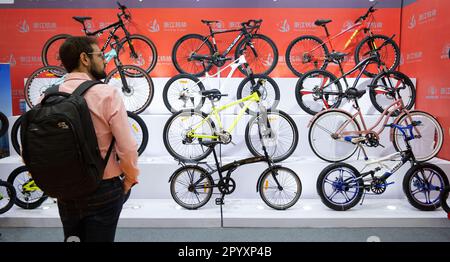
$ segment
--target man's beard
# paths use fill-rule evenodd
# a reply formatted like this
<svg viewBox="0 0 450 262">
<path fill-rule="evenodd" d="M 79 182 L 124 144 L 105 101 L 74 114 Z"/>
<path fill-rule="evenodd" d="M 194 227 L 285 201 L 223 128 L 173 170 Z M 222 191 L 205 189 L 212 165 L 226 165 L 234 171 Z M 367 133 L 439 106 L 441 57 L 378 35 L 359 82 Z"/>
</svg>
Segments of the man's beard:
<svg viewBox="0 0 450 262">
<path fill-rule="evenodd" d="M 91 68 L 90 71 L 91 75 L 96 79 L 94 80 L 101 80 L 106 78 L 106 74 L 104 70 L 100 71 L 98 71 L 93 68 Z"/>
</svg>

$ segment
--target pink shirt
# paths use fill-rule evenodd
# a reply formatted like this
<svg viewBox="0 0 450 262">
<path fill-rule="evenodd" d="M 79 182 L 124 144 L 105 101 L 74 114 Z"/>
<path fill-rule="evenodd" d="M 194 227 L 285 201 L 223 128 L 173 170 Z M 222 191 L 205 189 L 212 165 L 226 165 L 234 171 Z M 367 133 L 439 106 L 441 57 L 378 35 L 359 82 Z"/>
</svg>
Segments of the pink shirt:
<svg viewBox="0 0 450 262">
<path fill-rule="evenodd" d="M 118 176 L 124 172 L 125 178 L 129 183 L 133 184 L 138 182 L 137 177 L 139 174 L 137 163 L 138 156 L 137 151 L 137 143 L 130 131 L 126 110 L 122 99 L 117 89 L 105 84 L 100 84 L 92 87 L 83 95 L 88 105 L 95 130 L 101 154 L 105 157 L 113 136 L 115 137 L 115 146 L 110 157 L 104 173 L 103 179 L 109 179 Z M 64 82 L 59 87 L 60 92 L 72 93 L 80 84 L 87 80 L 91 80 L 87 74 L 77 72 L 68 74 Z M 116 154 L 120 158 L 120 163 L 116 159 Z"/>
</svg>

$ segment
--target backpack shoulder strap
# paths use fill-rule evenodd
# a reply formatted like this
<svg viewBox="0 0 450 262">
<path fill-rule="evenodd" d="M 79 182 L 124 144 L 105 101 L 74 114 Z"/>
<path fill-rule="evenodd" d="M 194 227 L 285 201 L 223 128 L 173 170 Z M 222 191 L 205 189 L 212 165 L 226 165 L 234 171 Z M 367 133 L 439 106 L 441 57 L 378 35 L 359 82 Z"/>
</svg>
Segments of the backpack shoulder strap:
<svg viewBox="0 0 450 262">
<path fill-rule="evenodd" d="M 83 82 L 80 86 L 76 88 L 72 94 L 75 95 L 79 96 L 83 96 L 86 91 L 93 86 L 99 84 L 103 84 L 103 82 L 102 81 L 94 80 L 88 80 L 84 82 Z"/>
</svg>

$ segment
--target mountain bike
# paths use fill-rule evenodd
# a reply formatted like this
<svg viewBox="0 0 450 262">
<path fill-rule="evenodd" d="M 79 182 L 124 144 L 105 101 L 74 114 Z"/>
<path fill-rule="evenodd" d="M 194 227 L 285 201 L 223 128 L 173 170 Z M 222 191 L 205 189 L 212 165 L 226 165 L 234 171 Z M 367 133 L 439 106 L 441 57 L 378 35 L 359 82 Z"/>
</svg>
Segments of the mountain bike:
<svg viewBox="0 0 450 262">
<path fill-rule="evenodd" d="M 241 23 L 241 27 L 237 29 L 214 31 L 212 25 L 220 22 L 219 21 L 201 20 L 209 29 L 210 34 L 206 36 L 195 34 L 188 34 L 176 41 L 172 51 L 172 60 L 175 67 L 180 73 L 192 74 L 196 76 L 201 76 L 210 70 L 213 65 L 219 67 L 223 66 L 230 51 L 236 46 L 235 60 L 245 51 L 246 59 L 253 70 L 255 74 L 261 74 L 268 75 L 276 66 L 278 59 L 278 50 L 275 44 L 269 37 L 257 33 L 261 26 L 262 20 L 250 20 Z M 216 43 L 215 35 L 222 34 L 232 32 L 241 32 L 233 41 L 223 53 L 220 53 Z M 247 73 L 244 67 L 240 66 L 239 69 L 243 74 Z M 207 64 L 203 63 L 207 57 L 208 59 Z M 210 41 L 211 37 L 212 43 Z"/>
<path fill-rule="evenodd" d="M 114 40 L 110 42 L 111 49 L 108 53 L 104 54 L 104 58 L 107 63 L 113 59 L 116 68 L 109 73 L 105 79 L 105 83 L 111 85 L 119 90 L 125 105 L 126 110 L 137 114 L 143 112 L 150 104 L 153 98 L 154 92 L 154 86 L 151 78 L 142 68 L 132 65 L 123 65 L 118 55 L 121 49 L 121 44 L 118 37 L 114 35 L 112 37 Z M 63 83 L 66 72 L 64 68 L 52 66 L 46 66 L 38 69 L 31 74 L 24 87 L 25 99 L 29 107 L 33 107 L 38 103 L 40 98 L 47 89 L 54 85 L 58 85 Z"/>
<path fill-rule="evenodd" d="M 222 90 L 220 80 L 220 73 L 229 68 L 231 68 L 226 78 L 228 80 L 230 79 L 237 68 L 241 66 L 245 68 L 247 77 L 239 84 L 237 91 L 237 100 L 251 93 L 251 87 L 255 85 L 259 80 L 264 80 L 259 90 L 261 102 L 267 109 L 275 109 L 279 103 L 280 97 L 279 87 L 273 79 L 266 75 L 255 75 L 247 63 L 244 55 L 242 53 L 237 59 L 231 62 L 226 66 L 220 69 L 217 73 L 210 75 L 206 71 L 206 76 L 201 80 L 194 76 L 189 74 L 180 74 L 173 77 L 164 85 L 163 96 L 164 103 L 168 110 L 173 113 L 186 109 L 192 109 L 199 110 L 203 105 L 206 99 L 200 93 L 205 90 L 203 81 L 215 77 L 219 80 L 219 90 Z M 253 106 L 248 109 L 248 113 L 255 114 L 258 108 Z M 203 58 L 205 59 L 200 59 L 203 63 L 210 60 L 210 58 Z M 223 58 L 226 60 L 230 60 L 233 58 Z"/>
<path fill-rule="evenodd" d="M 0 137 L 1 137 L 7 132 L 9 127 L 9 123 L 8 119 L 5 114 L 4 115 L 1 111 L 0 113 Z"/>
<path fill-rule="evenodd" d="M 337 52 L 333 52 L 328 56 L 339 65 L 341 75 L 338 79 L 334 74 L 322 69 L 312 70 L 300 77 L 296 84 L 295 93 L 297 102 L 302 109 L 309 114 L 314 115 L 325 109 L 335 108 L 339 107 L 343 98 L 345 98 L 345 94 L 342 88 L 341 82 L 343 82 L 348 90 L 349 86 L 347 77 L 359 69 L 360 71 L 353 84 L 352 88 L 356 88 L 364 70 L 370 65 L 374 63 L 379 64 L 380 62 L 379 56 L 375 54 L 365 58 L 349 71 L 344 73 L 342 65 L 342 61 L 347 54 Z M 373 105 L 380 113 L 396 99 L 396 94 L 400 92 L 403 103 L 408 111 L 415 105 L 416 90 L 414 85 L 410 78 L 401 72 L 384 70 L 373 78 L 369 87 L 370 98 Z"/>
<path fill-rule="evenodd" d="M 435 157 L 443 146 L 443 130 L 439 123 L 434 117 L 427 113 L 419 110 L 414 110 L 410 111 L 405 108 L 400 92 L 397 90 L 396 100 L 386 108 L 371 127 L 367 127 L 362 113 L 358 103 L 358 99 L 363 96 L 366 90 L 358 90 L 354 88 L 349 88 L 345 93 L 346 98 L 352 101 L 353 105 L 356 110 L 354 114 L 341 109 L 329 109 L 316 114 L 310 121 L 308 125 L 309 129 L 308 137 L 310 146 L 313 152 L 321 159 L 330 162 L 337 162 L 345 160 L 352 156 L 360 145 L 371 147 L 385 146 L 380 144 L 379 138 L 391 116 L 397 115 L 393 123 L 396 124 L 406 126 L 410 124 L 414 121 L 419 121 L 423 124 L 413 127 L 415 140 L 410 142 L 411 149 L 414 153 L 416 161 L 423 162 Z M 399 129 L 391 129 L 390 134 L 390 139 L 396 151 L 400 151 L 405 150 L 407 146 L 401 138 L 401 134 Z"/>
<path fill-rule="evenodd" d="M 416 161 L 414 153 L 409 142 L 416 138 L 413 132 L 415 126 L 421 125 L 420 121 L 414 121 L 406 126 L 394 124 L 390 124 L 386 126 L 399 131 L 402 135 L 407 149 L 372 161 L 368 161 L 363 169 L 359 171 L 351 165 L 344 163 L 338 163 L 332 164 L 325 168 L 320 174 L 317 181 L 317 191 L 323 203 L 330 208 L 339 211 L 347 210 L 353 207 L 359 202 L 363 203 L 364 197 L 368 194 L 379 195 L 384 193 L 389 185 L 391 185 L 395 182 L 387 182 L 388 178 L 398 171 L 405 163 L 410 162 L 412 167 L 406 172 L 403 181 L 403 190 L 410 204 L 419 210 L 430 211 L 437 209 L 441 206 L 440 195 L 444 188 L 450 184 L 444 171 L 436 165 L 429 163 L 420 163 Z M 380 176 L 374 175 L 384 168 L 388 170 Z M 363 171 L 371 165 L 378 165 L 374 169 L 364 172 Z M 384 162 L 390 162 L 397 161 L 398 163 L 390 167 Z"/>
<path fill-rule="evenodd" d="M 251 94 L 243 98 L 219 107 L 215 107 L 215 102 L 217 102 L 224 96 L 228 96 L 216 89 L 206 90 L 201 92 L 202 96 L 209 99 L 212 105 L 212 110 L 209 114 L 193 109 L 180 111 L 172 115 L 166 123 L 163 132 L 163 138 L 164 144 L 168 152 L 176 159 L 183 161 L 191 160 L 198 161 L 206 157 L 212 152 L 212 147 L 204 147 L 204 141 L 220 141 L 224 144 L 232 143 L 232 138 L 231 134 L 247 110 L 252 104 L 260 102 L 260 94 L 259 89 L 262 84 L 260 79 L 255 86 L 252 86 Z M 268 111 L 261 105 L 258 113 L 250 119 L 246 127 L 245 134 L 245 138 L 246 144 L 251 153 L 256 156 L 261 156 L 265 153 L 261 151 L 261 140 L 258 133 L 258 122 L 261 118 L 265 120 L 265 126 L 262 139 L 266 146 L 270 156 L 274 162 L 282 161 L 290 156 L 294 151 L 298 142 L 298 131 L 294 121 L 289 115 L 282 111 L 276 110 L 272 110 Z M 244 104 L 231 125 L 225 130 L 219 113 L 231 107 L 241 104 Z"/>
<path fill-rule="evenodd" d="M 112 38 L 116 36 L 116 32 L 121 29 L 125 35 L 119 42 L 120 47 L 117 53 L 123 63 L 129 65 L 134 65 L 143 68 L 147 74 L 155 67 L 157 60 L 157 50 L 155 44 L 150 39 L 145 36 L 137 34 L 130 34 L 126 27 L 126 22 L 131 21 L 131 14 L 127 8 L 127 7 L 117 2 L 118 7 L 121 12 L 117 14 L 118 21 L 112 24 L 93 32 L 89 31 L 89 27 L 86 25 L 86 21 L 89 21 L 93 18 L 82 16 L 74 16 L 73 19 L 83 25 L 83 32 L 88 36 L 101 36 L 105 31 L 109 30 L 109 36 L 100 51 L 104 52 L 110 44 Z M 41 55 L 44 66 L 61 66 L 61 62 L 59 56 L 59 47 L 72 35 L 64 34 L 60 34 L 52 37 L 45 43 Z"/>
<path fill-rule="evenodd" d="M 16 196 L 16 192 L 13 186 L 9 183 L 0 179 L 0 214 L 2 214 L 10 210 L 14 203 Z"/>
<path fill-rule="evenodd" d="M 266 162 L 269 166 L 261 174 L 257 182 L 256 189 L 259 193 L 261 198 L 269 207 L 279 210 L 284 210 L 294 205 L 300 197 L 302 189 L 302 185 L 299 177 L 293 170 L 279 165 L 274 165 L 263 143 L 262 149 L 264 155 L 240 160 L 221 166 L 222 160 L 218 158 L 215 148 L 216 145 L 225 143 L 222 141 L 205 141 L 203 140 L 199 142 L 212 150 L 216 166 L 216 169 L 210 168 L 207 163 L 198 163 L 195 165 L 182 163 L 183 166 L 174 172 L 169 179 L 171 195 L 177 204 L 187 209 L 198 209 L 207 203 L 211 197 L 215 187 L 221 192 L 221 197 L 216 199 L 216 205 L 224 205 L 224 197 L 234 192 L 237 183 L 231 177 L 232 173 L 240 166 L 260 162 Z M 218 182 L 215 181 L 212 176 L 216 171 L 219 176 Z M 259 125 L 265 128 L 265 121 L 259 121 Z M 201 164 L 206 164 L 209 170 L 199 166 Z M 259 137 L 262 139 L 262 132 Z M 228 174 L 224 175 L 225 171 Z"/>
<path fill-rule="evenodd" d="M 144 121 L 138 115 L 131 112 L 127 111 L 129 127 L 131 132 L 133 136 L 136 140 L 138 145 L 138 154 L 141 155 L 145 150 L 147 146 L 148 142 L 149 134 L 148 129 Z M 14 123 L 11 130 L 11 143 L 14 149 L 18 155 L 21 155 L 21 142 L 20 133 L 22 117 L 21 115 Z"/>
<path fill-rule="evenodd" d="M 347 32 L 354 30 L 352 34 L 341 51 L 347 50 L 355 37 L 362 32 L 366 36 L 356 47 L 354 55 L 356 65 L 366 57 L 374 53 L 380 57 L 382 64 L 373 64 L 363 70 L 364 76 L 373 77 L 381 71 L 381 66 L 385 67 L 389 70 L 395 70 L 398 66 L 400 62 L 400 49 L 393 39 L 395 34 L 391 37 L 383 35 L 375 34 L 371 31 L 370 26 L 374 20 L 373 13 L 378 9 L 374 9 L 375 3 L 369 8 L 365 14 L 357 19 L 353 25 L 347 28 L 335 36 L 330 36 L 326 24 L 332 22 L 332 20 L 316 20 L 314 25 L 323 27 L 326 34 L 326 38 L 325 42 L 321 39 L 315 36 L 311 35 L 300 36 L 292 41 L 287 48 L 285 56 L 286 62 L 289 68 L 296 76 L 301 77 L 303 73 L 315 69 L 325 69 L 329 63 L 334 61 L 330 57 L 329 47 L 333 53 L 335 51 L 332 41 L 340 37 Z"/>
</svg>

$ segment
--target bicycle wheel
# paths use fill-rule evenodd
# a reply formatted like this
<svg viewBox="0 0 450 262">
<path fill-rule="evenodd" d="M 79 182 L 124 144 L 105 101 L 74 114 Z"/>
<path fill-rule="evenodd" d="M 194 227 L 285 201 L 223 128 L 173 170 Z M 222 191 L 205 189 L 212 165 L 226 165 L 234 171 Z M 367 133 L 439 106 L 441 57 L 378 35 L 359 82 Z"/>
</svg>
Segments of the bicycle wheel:
<svg viewBox="0 0 450 262">
<path fill-rule="evenodd" d="M 125 65 L 133 65 L 139 67 L 143 69 L 148 73 L 152 71 L 156 65 L 157 61 L 157 50 L 155 45 L 148 37 L 141 35 L 137 34 L 133 34 L 127 39 L 126 37 L 120 40 L 120 45 L 121 47 L 118 54 L 119 60 Z M 134 55 L 130 47 L 130 41 L 132 45 L 135 52 Z M 141 76 L 140 74 L 136 76 Z"/>
<path fill-rule="evenodd" d="M 7 132 L 9 127 L 9 123 L 8 118 L 4 114 L 0 112 L 0 137 L 1 137 Z"/>
<path fill-rule="evenodd" d="M 313 120 L 310 126 L 308 136 L 310 146 L 313 152 L 321 159 L 330 162 L 338 162 L 346 160 L 356 152 L 357 148 L 357 144 L 345 140 L 361 136 L 356 133 L 362 130 L 359 125 L 354 119 L 353 121 L 350 114 L 334 110 L 330 110 L 323 113 Z M 348 132 L 348 135 L 342 135 L 343 132 Z"/>
<path fill-rule="evenodd" d="M 180 168 L 173 173 L 170 183 L 170 190 L 172 197 L 177 204 L 187 209 L 197 209 L 203 206 L 208 202 L 212 195 L 214 183 L 213 180 L 206 170 L 200 167 L 188 165 Z"/>
<path fill-rule="evenodd" d="M 327 67 L 328 61 L 326 58 L 329 54 L 328 48 L 327 47 L 320 38 L 313 36 L 302 36 L 293 40 L 289 45 L 286 51 L 285 57 L 286 63 L 288 67 L 297 77 L 301 77 L 305 72 L 310 71 L 316 69 L 321 69 L 323 70 Z"/>
<path fill-rule="evenodd" d="M 12 172 L 8 177 L 7 181 L 12 184 L 16 191 L 17 197 L 16 195 L 15 204 L 18 206 L 25 209 L 34 209 L 40 206 L 48 197 L 43 191 L 38 188 L 30 174 L 28 168 L 25 166 L 21 166 L 12 171 Z"/>
<path fill-rule="evenodd" d="M 440 200 L 442 207 L 447 214 L 450 214 L 450 200 L 449 196 L 450 192 L 450 187 L 446 186 L 448 187 L 442 191 L 441 194 L 441 200 Z"/>
<path fill-rule="evenodd" d="M 263 142 L 266 147 L 267 152 L 274 162 L 279 162 L 288 158 L 295 150 L 297 146 L 299 137 L 297 126 L 294 121 L 289 115 L 282 111 L 267 111 L 267 117 L 264 121 L 265 116 L 263 114 L 259 114 L 250 119 L 246 127 L 245 134 L 245 140 L 248 150 L 255 156 L 264 156 L 264 152 L 262 148 Z M 258 127 L 258 123 L 262 123 L 260 127 Z M 263 141 L 260 139 L 260 131 Z"/>
<path fill-rule="evenodd" d="M 395 70 L 398 66 L 400 62 L 400 50 L 396 42 L 391 39 L 387 36 L 383 35 L 372 35 L 374 36 L 369 36 L 362 40 L 358 45 L 355 50 L 355 64 L 357 64 L 361 61 L 370 56 L 372 53 L 377 52 L 382 63 L 386 66 L 387 70 L 391 71 Z M 379 64 L 375 63 L 370 63 L 363 72 L 366 76 L 370 77 L 374 77 L 382 71 Z M 379 51 L 372 51 L 382 46 Z"/>
<path fill-rule="evenodd" d="M 138 155 L 140 156 L 145 150 L 147 146 L 148 142 L 149 135 L 147 126 L 141 117 L 138 116 L 138 115 L 131 112 L 127 111 L 128 118 L 128 122 L 130 127 L 131 132 L 136 140 L 138 145 Z"/>
<path fill-rule="evenodd" d="M 317 180 L 316 188 L 323 204 L 332 209 L 338 211 L 344 211 L 350 209 L 360 202 L 364 189 L 364 181 L 359 177 L 360 173 L 351 165 L 344 163 L 336 163 L 328 166 L 322 170 Z"/>
<path fill-rule="evenodd" d="M 449 185 L 448 179 L 444 171 L 434 164 L 428 163 L 422 163 L 414 166 L 408 170 L 403 180 L 403 190 L 410 204 L 416 208 L 423 211 L 433 211 L 441 206 L 440 196 L 445 187 Z"/>
<path fill-rule="evenodd" d="M 429 160 L 438 154 L 441 148 L 442 148 L 444 136 L 442 127 L 434 117 L 423 111 L 414 110 L 409 112 L 409 114 L 403 114 L 394 121 L 399 125 L 406 126 L 412 123 L 412 121 L 418 121 L 422 122 L 419 126 L 415 126 L 413 130 L 414 139 L 409 142 L 415 157 L 418 162 L 424 162 Z M 392 136 L 392 140 L 395 150 L 400 151 L 406 150 L 406 144 L 402 134 L 398 129 L 394 129 L 391 134 Z"/>
<path fill-rule="evenodd" d="M 407 110 L 411 110 L 415 103 L 416 91 L 414 85 L 409 77 L 402 73 L 397 71 L 390 71 L 378 74 L 372 81 L 370 85 L 370 90 L 369 92 L 371 101 L 374 107 L 381 113 L 393 103 L 398 97 L 397 91 L 399 92 L 404 105 Z M 394 112 L 392 116 L 397 116 L 400 112 Z"/>
<path fill-rule="evenodd" d="M 151 78 L 143 69 L 136 66 L 128 65 L 123 65 L 119 73 L 119 68 L 116 68 L 109 73 L 105 80 L 105 83 L 114 87 L 121 91 L 122 98 L 123 98 L 126 110 L 138 114 L 144 111 L 151 103 L 154 93 L 154 86 Z M 122 80 L 121 73 L 123 77 Z"/>
<path fill-rule="evenodd" d="M 39 103 L 39 100 L 46 90 L 54 85 L 60 84 L 63 80 L 62 77 L 66 74 L 66 70 L 62 67 L 50 66 L 46 66 L 35 70 L 27 80 L 24 87 L 24 94 L 27 105 L 31 108 L 35 106 Z"/>
<path fill-rule="evenodd" d="M 314 115 L 323 110 L 326 109 L 339 107 L 343 96 L 342 86 L 335 76 L 329 72 L 324 70 L 314 70 L 306 73 L 297 81 L 295 92 L 297 102 L 302 109 L 309 114 Z"/>
<path fill-rule="evenodd" d="M 14 149 L 18 155 L 21 155 L 21 143 L 20 132 L 21 122 L 23 118 L 23 115 L 17 118 L 17 119 L 14 123 L 11 129 L 11 142 Z"/>
<path fill-rule="evenodd" d="M 278 50 L 274 42 L 268 37 L 264 35 L 258 34 L 253 34 L 251 40 L 245 39 L 238 43 L 235 54 L 235 59 L 238 59 L 244 53 L 247 62 L 251 69 L 254 74 L 267 75 L 271 73 L 275 67 L 278 61 Z M 245 75 L 247 75 L 247 71 L 242 64 L 238 69 Z"/>
<path fill-rule="evenodd" d="M 296 173 L 292 170 L 288 168 L 279 166 L 274 166 L 276 167 L 266 169 L 261 176 L 258 187 L 261 199 L 270 207 L 274 209 L 280 210 L 284 210 L 289 208 L 296 204 L 301 195 L 302 189 L 302 185 L 300 179 Z"/>
<path fill-rule="evenodd" d="M 274 80 L 270 77 L 266 75 L 253 75 L 245 78 L 239 85 L 237 91 L 237 98 L 238 100 L 250 95 L 252 91 L 252 79 L 256 83 L 260 82 L 264 83 L 259 87 L 260 97 L 260 105 L 264 106 L 268 110 L 273 110 L 277 107 L 280 100 L 280 91 L 278 86 Z M 257 103 L 252 103 L 246 112 L 251 114 L 255 114 L 259 112 L 259 107 Z M 242 108 L 244 105 L 242 102 L 240 105 Z"/>
<path fill-rule="evenodd" d="M 204 146 L 199 142 L 204 141 L 211 140 L 211 138 L 193 138 L 187 135 L 188 133 L 193 132 L 193 128 L 197 127 L 194 134 L 212 136 L 215 132 L 215 124 L 209 119 L 205 120 L 208 115 L 200 111 L 190 110 L 184 110 L 176 113 L 169 118 L 165 125 L 163 132 L 163 140 L 166 148 L 170 155 L 181 161 L 191 160 L 194 161 L 198 161 L 208 156 L 212 152 L 212 148 Z"/>
<path fill-rule="evenodd" d="M 0 214 L 2 214 L 10 210 L 14 203 L 16 195 L 16 192 L 13 186 L 9 183 L 2 180 L 0 180 Z"/>
<path fill-rule="evenodd" d="M 205 101 L 205 97 L 202 96 L 200 92 L 205 90 L 203 83 L 196 77 L 192 75 L 186 74 L 179 74 L 169 79 L 165 85 L 163 91 L 163 100 L 166 107 L 170 112 L 174 113 L 180 111 L 180 110 L 191 109 L 199 110 L 203 105 Z"/>
<path fill-rule="evenodd" d="M 175 44 L 172 51 L 172 61 L 174 65 L 178 72 L 187 74 L 191 74 L 197 76 L 201 76 L 205 74 L 205 72 L 209 71 L 212 65 L 210 62 L 205 62 L 205 68 L 202 62 L 197 59 L 191 59 L 191 55 L 195 54 L 201 56 L 213 56 L 214 50 L 212 44 L 204 36 L 197 34 L 188 34 L 179 39 Z"/>
<path fill-rule="evenodd" d="M 60 61 L 59 54 L 59 49 L 61 45 L 65 42 L 67 38 L 71 37 L 71 35 L 67 34 L 59 34 L 52 37 L 46 41 L 42 50 L 41 54 L 41 58 L 44 66 L 62 66 L 61 59 Z"/>
</svg>

